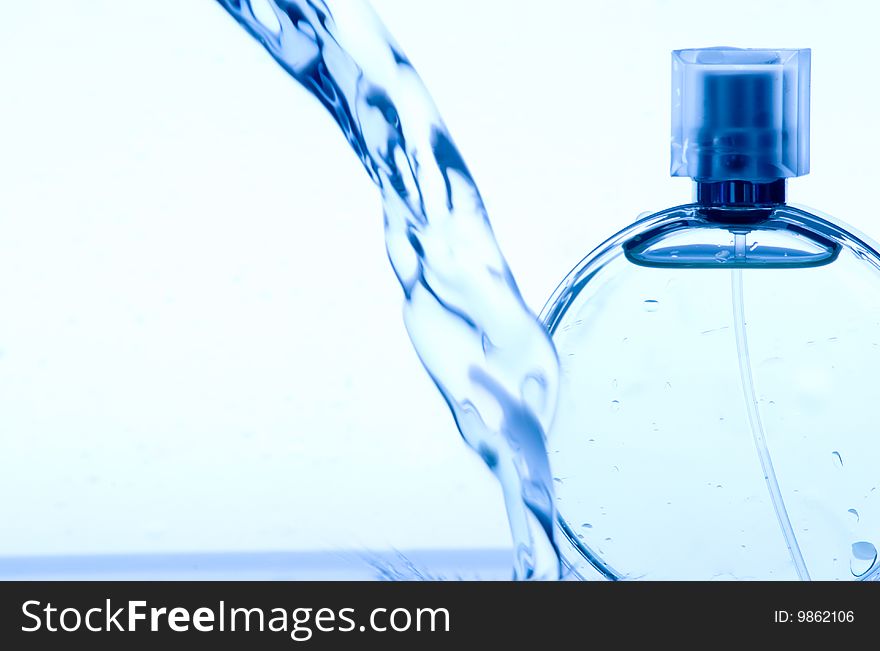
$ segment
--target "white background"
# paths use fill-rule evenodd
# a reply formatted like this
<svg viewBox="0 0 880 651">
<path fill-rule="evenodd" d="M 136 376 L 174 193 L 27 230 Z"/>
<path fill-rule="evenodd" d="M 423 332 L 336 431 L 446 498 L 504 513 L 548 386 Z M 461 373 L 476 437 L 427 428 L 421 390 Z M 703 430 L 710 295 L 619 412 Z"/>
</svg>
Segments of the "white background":
<svg viewBox="0 0 880 651">
<path fill-rule="evenodd" d="M 0 555 L 213 550 L 488 547 L 510 544 L 500 494 L 481 461 L 461 443 L 441 398 L 420 368 L 400 320 L 400 291 L 385 258 L 378 195 L 329 116 L 210 0 L 131 2 L 6 2 L 0 32 Z M 668 178 L 670 49 L 702 46 L 813 47 L 812 175 L 789 183 L 791 200 L 825 210 L 880 238 L 880 215 L 873 209 L 879 132 L 875 2 L 565 1 L 375 0 L 375 6 L 426 82 L 481 188 L 499 240 L 529 304 L 538 311 L 560 278 L 590 249 L 641 213 L 690 200 L 688 181 Z"/>
</svg>

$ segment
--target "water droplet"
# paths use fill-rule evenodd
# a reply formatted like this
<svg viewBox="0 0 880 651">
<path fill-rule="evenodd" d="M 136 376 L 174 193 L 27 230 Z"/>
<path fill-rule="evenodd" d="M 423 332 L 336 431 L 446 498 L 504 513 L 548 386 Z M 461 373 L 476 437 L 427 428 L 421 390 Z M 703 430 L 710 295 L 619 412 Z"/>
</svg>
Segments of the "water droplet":
<svg viewBox="0 0 880 651">
<path fill-rule="evenodd" d="M 656 312 L 659 308 L 659 302 L 654 299 L 648 299 L 644 301 L 644 307 L 645 311 L 650 312 Z"/>
<path fill-rule="evenodd" d="M 853 508 L 849 508 L 847 512 L 851 514 L 856 518 L 856 522 L 859 522 L 860 518 L 860 516 L 857 510 Z"/>
<path fill-rule="evenodd" d="M 852 544 L 852 558 L 850 562 L 851 571 L 854 576 L 860 577 L 867 573 L 873 566 L 877 558 L 877 552 L 876 548 L 872 543 L 865 541 L 859 541 Z"/>
<path fill-rule="evenodd" d="M 618 411 L 620 408 L 620 401 L 618 400 L 612 400 L 610 404 L 612 411 Z"/>
<path fill-rule="evenodd" d="M 840 467 L 843 467 L 843 462 L 841 454 L 837 451 L 833 451 L 832 453 L 834 464 Z"/>
<path fill-rule="evenodd" d="M 616 388 L 615 389 L 618 387 L 618 383 L 617 379 L 613 379 L 611 383 L 612 388 Z"/>
<path fill-rule="evenodd" d="M 770 400 L 768 403 L 768 406 L 774 406 L 776 404 L 774 400 Z"/>
<path fill-rule="evenodd" d="M 726 263 L 731 255 L 730 251 L 724 249 L 717 252 L 714 256 L 717 262 L 722 263 Z"/>
<path fill-rule="evenodd" d="M 581 527 L 582 526 L 584 528 L 592 528 L 593 526 L 592 524 L 588 523 L 582 523 Z"/>
<path fill-rule="evenodd" d="M 664 386 L 664 388 L 668 390 L 672 388 L 672 386 L 671 382 L 667 381 Z"/>
</svg>

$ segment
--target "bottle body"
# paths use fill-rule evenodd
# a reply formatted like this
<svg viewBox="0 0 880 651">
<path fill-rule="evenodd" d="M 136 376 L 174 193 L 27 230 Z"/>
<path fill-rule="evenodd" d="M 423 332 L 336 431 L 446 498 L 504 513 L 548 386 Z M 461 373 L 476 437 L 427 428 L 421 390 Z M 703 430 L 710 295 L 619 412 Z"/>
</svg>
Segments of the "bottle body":
<svg viewBox="0 0 880 651">
<path fill-rule="evenodd" d="M 559 287 L 542 314 L 559 354 L 561 370 L 560 406 L 547 438 L 557 490 L 563 553 L 568 564 L 580 576 L 616 579 L 870 579 L 877 574 L 876 545 L 880 544 L 880 481 L 875 470 L 880 444 L 874 412 L 877 370 L 880 366 L 880 257 L 872 244 L 843 225 L 791 206 L 728 210 L 688 204 L 648 216 L 606 242 L 577 266 Z"/>
</svg>

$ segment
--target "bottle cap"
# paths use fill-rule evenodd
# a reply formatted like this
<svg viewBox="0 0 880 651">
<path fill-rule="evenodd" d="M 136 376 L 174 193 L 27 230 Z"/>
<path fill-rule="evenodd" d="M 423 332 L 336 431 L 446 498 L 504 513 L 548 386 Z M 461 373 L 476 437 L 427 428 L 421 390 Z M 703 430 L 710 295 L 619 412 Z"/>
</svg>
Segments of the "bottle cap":
<svg viewBox="0 0 880 651">
<path fill-rule="evenodd" d="M 671 176 L 686 176 L 704 182 L 737 180 L 763 182 L 803 175 L 809 173 L 809 109 L 810 49 L 742 49 L 722 47 L 716 48 L 675 50 L 672 54 L 672 115 Z"/>
</svg>

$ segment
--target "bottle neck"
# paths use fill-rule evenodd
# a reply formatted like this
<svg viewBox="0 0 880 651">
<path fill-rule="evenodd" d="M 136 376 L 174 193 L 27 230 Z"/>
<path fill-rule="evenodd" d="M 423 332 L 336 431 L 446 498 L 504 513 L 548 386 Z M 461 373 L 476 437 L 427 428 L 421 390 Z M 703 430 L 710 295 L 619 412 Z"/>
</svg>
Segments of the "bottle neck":
<svg viewBox="0 0 880 651">
<path fill-rule="evenodd" d="M 773 206 L 785 203 L 786 199 L 786 179 L 777 179 L 769 182 L 735 181 L 714 181 L 710 182 L 695 180 L 694 202 L 698 204 L 709 207 L 753 207 Z"/>
</svg>

